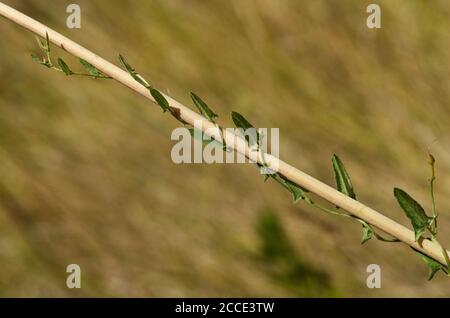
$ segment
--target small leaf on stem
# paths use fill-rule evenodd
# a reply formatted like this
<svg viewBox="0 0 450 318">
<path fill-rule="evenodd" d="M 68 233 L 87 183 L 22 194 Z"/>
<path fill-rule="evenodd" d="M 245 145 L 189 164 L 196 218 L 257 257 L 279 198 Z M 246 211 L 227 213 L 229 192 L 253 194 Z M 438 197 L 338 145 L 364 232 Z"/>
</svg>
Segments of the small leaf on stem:
<svg viewBox="0 0 450 318">
<path fill-rule="evenodd" d="M 285 183 L 286 187 L 291 193 L 293 197 L 293 202 L 296 203 L 300 200 L 305 198 L 306 196 L 306 195 L 302 188 L 301 188 L 295 184 L 289 181 L 285 180 Z"/>
<path fill-rule="evenodd" d="M 200 141 L 205 145 L 211 144 L 211 143 L 216 147 L 224 151 L 228 152 L 232 151 L 227 146 L 218 141 L 213 138 L 208 138 L 202 131 L 198 131 L 196 134 L 196 128 L 190 128 L 188 129 L 192 137 L 199 141 Z"/>
<path fill-rule="evenodd" d="M 48 68 L 51 68 L 52 67 L 49 62 L 44 59 L 39 58 L 39 57 L 34 54 L 31 54 L 31 56 L 32 60 Z"/>
<path fill-rule="evenodd" d="M 447 274 L 448 272 L 448 270 L 441 264 L 433 259 L 422 253 L 416 250 L 416 251 L 422 258 L 427 265 L 429 269 L 429 273 L 428 278 L 429 281 L 432 280 L 436 273 L 440 270 Z"/>
<path fill-rule="evenodd" d="M 157 90 L 153 88 L 150 88 L 150 92 L 153 97 L 158 105 L 162 108 L 163 112 L 166 112 L 168 109 L 169 111 L 170 106 L 166 98 Z"/>
<path fill-rule="evenodd" d="M 212 140 L 205 140 L 203 137 L 203 132 L 199 130 L 198 131 L 194 128 L 190 128 L 188 129 L 192 137 L 199 141 L 203 142 L 201 143 L 210 144 L 208 143 Z"/>
<path fill-rule="evenodd" d="M 85 60 L 80 58 L 79 60 L 80 62 L 89 74 L 95 77 L 102 77 L 103 75 L 100 71 L 88 62 Z"/>
<path fill-rule="evenodd" d="M 32 60 L 42 65 L 47 67 L 51 67 L 48 62 L 45 61 L 45 59 L 42 59 L 35 55 L 36 54 L 31 54 L 31 56 Z"/>
<path fill-rule="evenodd" d="M 332 162 L 335 175 L 336 183 L 338 191 L 354 199 L 356 199 L 356 195 L 350 178 L 342 162 L 339 157 L 335 154 L 334 154 L 332 158 Z"/>
<path fill-rule="evenodd" d="M 131 66 L 121 54 L 119 54 L 119 61 L 123 66 L 126 70 L 133 78 L 135 80 L 142 85 L 147 88 L 150 89 L 151 86 L 149 84 L 141 75 L 137 73 L 135 69 Z"/>
<path fill-rule="evenodd" d="M 48 54 L 49 54 L 51 49 L 50 48 L 50 43 L 48 35 L 48 33 L 46 33 L 45 39 L 45 43 L 42 42 L 40 38 L 41 37 L 36 36 L 36 40 L 38 44 L 38 45 L 41 49 L 42 50 Z"/>
<path fill-rule="evenodd" d="M 232 111 L 232 119 L 237 128 L 243 129 L 244 133 L 249 129 L 251 129 L 255 130 L 256 136 L 256 144 L 259 145 L 259 141 L 261 140 L 260 134 L 256 131 L 255 127 L 250 123 L 240 114 L 238 112 Z M 255 138 L 250 138 L 250 136 L 246 135 L 245 138 L 248 144 L 252 145 L 254 141 L 253 139 Z"/>
<path fill-rule="evenodd" d="M 232 111 L 232 119 L 237 128 L 241 128 L 244 130 L 246 130 L 250 128 L 254 128 L 254 126 L 247 121 L 242 115 L 237 112 Z"/>
<path fill-rule="evenodd" d="M 309 203 L 311 201 L 307 194 L 305 193 L 309 191 L 301 187 L 287 179 L 283 177 L 278 174 L 269 174 L 271 175 L 267 175 L 275 180 L 288 190 L 292 195 L 293 199 L 293 203 L 297 203 L 299 200 L 303 199 Z M 265 177 L 266 181 L 268 177 Z"/>
<path fill-rule="evenodd" d="M 434 219 L 427 216 L 422 206 L 403 190 L 398 188 L 394 188 L 394 194 L 399 204 L 404 211 L 407 216 L 410 220 L 414 229 L 415 235 L 415 241 L 419 240 L 429 226 L 430 226 Z"/>
<path fill-rule="evenodd" d="M 67 64 L 60 58 L 58 58 L 57 62 L 61 69 L 65 74 L 66 75 L 72 75 L 73 73 Z"/>
<path fill-rule="evenodd" d="M 34 54 L 30 54 L 33 61 L 37 62 L 41 64 L 42 62 L 42 61 L 38 56 Z"/>
<path fill-rule="evenodd" d="M 214 113 L 204 101 L 194 93 L 192 92 L 191 91 L 190 95 L 193 102 L 201 114 L 211 121 L 214 122 L 217 117 L 218 119 L 218 115 Z"/>
<path fill-rule="evenodd" d="M 46 52 L 46 48 L 45 44 L 43 44 L 40 38 L 36 36 L 37 37 L 35 37 L 39 47 L 40 47 L 40 49 Z"/>
<path fill-rule="evenodd" d="M 374 233 L 371 227 L 367 224 L 364 224 L 363 222 L 363 235 L 362 237 L 361 244 L 363 244 L 370 240 L 373 236 Z"/>
</svg>

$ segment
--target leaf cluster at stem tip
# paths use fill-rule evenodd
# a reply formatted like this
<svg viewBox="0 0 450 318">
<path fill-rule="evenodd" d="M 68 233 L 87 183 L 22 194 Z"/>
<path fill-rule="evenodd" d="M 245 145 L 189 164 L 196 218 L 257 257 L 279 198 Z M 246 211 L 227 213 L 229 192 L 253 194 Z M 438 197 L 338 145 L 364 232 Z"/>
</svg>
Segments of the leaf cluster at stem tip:
<svg viewBox="0 0 450 318">
<path fill-rule="evenodd" d="M 399 188 L 393 188 L 394 195 L 403 211 L 411 222 L 415 235 L 415 241 L 418 241 L 422 239 L 429 239 L 440 247 L 446 264 L 442 264 L 418 251 L 415 251 L 420 254 L 429 268 L 429 281 L 433 278 L 438 271 L 442 270 L 445 274 L 449 275 L 450 261 L 446 250 L 440 243 L 437 238 L 438 231 L 437 226 L 438 213 L 437 213 L 434 193 L 435 171 L 435 157 L 430 153 L 429 156 L 429 162 L 431 170 L 430 184 L 429 185 L 432 204 L 432 216 L 428 215 L 423 207 L 411 196 L 405 191 Z M 425 237 L 426 233 L 429 233 L 430 237 Z"/>
<path fill-rule="evenodd" d="M 427 229 L 431 234 L 431 240 L 440 246 L 447 264 L 446 266 L 418 251 L 422 258 L 429 268 L 429 281 L 433 278 L 437 272 L 441 270 L 448 275 L 450 262 L 446 251 L 436 239 L 437 233 L 436 223 L 437 214 L 435 207 L 433 188 L 433 184 L 435 179 L 434 170 L 435 158 L 430 154 L 430 162 L 432 169 L 432 176 L 430 180 L 430 184 L 433 210 L 433 217 L 427 216 L 424 210 L 417 201 L 416 201 L 404 191 L 398 188 L 394 188 L 394 194 L 402 208 L 412 223 L 416 238 L 416 240 L 420 239 Z M 312 206 L 324 212 L 356 220 L 363 226 L 363 233 L 361 243 L 364 244 L 373 237 L 384 242 L 401 242 L 397 239 L 393 239 L 385 238 L 376 231 L 373 226 L 356 216 L 341 212 L 336 209 L 323 207 L 312 200 L 305 189 L 290 181 L 277 172 L 276 174 L 264 175 L 264 182 L 270 178 L 274 179 L 291 193 L 293 198 L 294 204 L 302 200 Z M 337 190 L 353 199 L 357 199 L 353 185 L 349 175 L 342 161 L 337 155 L 333 155 L 332 160 L 332 165 L 335 176 Z M 258 164 L 259 168 L 263 165 Z"/>
</svg>

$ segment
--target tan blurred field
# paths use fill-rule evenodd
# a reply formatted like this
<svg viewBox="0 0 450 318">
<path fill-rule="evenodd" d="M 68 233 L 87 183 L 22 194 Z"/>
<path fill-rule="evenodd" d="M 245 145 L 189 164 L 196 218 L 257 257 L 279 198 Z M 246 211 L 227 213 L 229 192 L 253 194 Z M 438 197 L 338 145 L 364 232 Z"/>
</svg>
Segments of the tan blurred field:
<svg viewBox="0 0 450 318">
<path fill-rule="evenodd" d="M 173 164 L 170 157 L 172 131 L 179 124 L 146 100 L 114 82 L 72 77 L 45 69 L 30 60 L 29 52 L 39 52 L 32 34 L 0 18 L 0 296 L 149 296 L 252 296 L 413 297 L 449 296 L 450 280 L 441 274 L 427 283 L 427 267 L 417 255 L 401 244 L 390 245 L 373 240 L 360 246 L 360 225 L 325 215 L 302 204 L 292 205 L 289 194 L 273 182 L 263 183 L 256 168 L 246 165 Z M 450 248 L 450 95 L 450 2 L 446 0 L 424 1 L 420 0 L 376 1 L 382 7 L 382 29 L 372 31 L 366 27 L 366 6 L 374 1 L 346 0 L 284 0 L 134 1 L 78 0 L 82 10 L 82 29 L 70 30 L 65 27 L 67 5 L 74 1 L 5 0 L 9 4 L 66 35 L 109 60 L 114 61 L 120 51 L 156 87 L 189 106 L 189 91 L 195 91 L 219 113 L 222 125 L 232 127 L 229 112 L 236 109 L 259 127 L 280 127 L 281 157 L 304 171 L 332 185 L 331 155 L 336 152 L 344 161 L 361 200 L 403 224 L 411 226 L 392 195 L 392 188 L 398 185 L 414 195 L 429 211 L 427 150 L 431 149 L 437 160 L 436 198 L 440 214 L 441 241 Z M 82 289 L 66 289 L 66 265 L 75 263 L 82 267 Z M 382 289 L 366 288 L 367 264 L 378 263 L 382 270 Z M 60 50 L 54 52 L 73 66 L 78 62 Z"/>
</svg>

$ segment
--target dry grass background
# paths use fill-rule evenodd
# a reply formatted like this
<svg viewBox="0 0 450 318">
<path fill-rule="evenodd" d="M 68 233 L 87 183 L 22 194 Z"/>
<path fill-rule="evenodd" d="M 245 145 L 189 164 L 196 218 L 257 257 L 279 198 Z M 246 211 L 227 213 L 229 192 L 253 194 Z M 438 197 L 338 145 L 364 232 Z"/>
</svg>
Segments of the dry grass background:
<svg viewBox="0 0 450 318">
<path fill-rule="evenodd" d="M 274 183 L 263 183 L 256 170 L 246 165 L 174 165 L 170 158 L 170 133 L 178 124 L 168 116 L 162 116 L 157 107 L 113 82 L 68 77 L 47 70 L 32 62 L 28 52 L 37 51 L 33 35 L 2 19 L 0 29 L 0 296 L 449 296 L 449 280 L 441 275 L 431 282 L 426 282 L 426 265 L 406 247 L 373 242 L 360 246 L 360 226 L 322 214 L 301 204 L 291 205 L 289 194 Z M 437 194 L 442 240 L 449 247 L 450 219 L 450 144 L 449 123 L 450 43 L 448 38 L 450 3 L 445 0 L 377 1 L 382 7 L 382 30 L 369 30 L 365 25 L 367 1 L 295 1 L 291 0 L 214 1 L 77 1 L 82 7 L 82 30 L 68 30 L 65 25 L 67 1 L 3 1 L 45 23 L 112 61 L 120 51 L 156 86 L 187 105 L 189 89 L 198 93 L 219 113 L 225 126 L 231 127 L 230 110 L 238 110 L 260 127 L 280 127 L 282 158 L 322 180 L 333 184 L 330 159 L 334 151 L 344 159 L 361 200 L 404 224 L 410 225 L 392 196 L 393 185 L 403 187 L 429 208 L 426 155 L 429 147 L 437 157 Z M 65 266 L 73 262 L 82 266 L 82 290 L 67 290 Z M 372 291 L 365 286 L 367 264 L 378 263 L 382 269 L 382 289 Z M 76 60 L 66 57 L 68 63 L 75 66 Z"/>
</svg>

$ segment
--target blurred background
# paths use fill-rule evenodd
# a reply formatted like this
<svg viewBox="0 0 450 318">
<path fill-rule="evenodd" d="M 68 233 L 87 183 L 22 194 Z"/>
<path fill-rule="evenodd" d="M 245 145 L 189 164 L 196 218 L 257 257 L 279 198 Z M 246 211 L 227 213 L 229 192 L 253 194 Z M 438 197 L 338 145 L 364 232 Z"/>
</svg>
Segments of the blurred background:
<svg viewBox="0 0 450 318">
<path fill-rule="evenodd" d="M 30 59 L 29 53 L 40 53 L 33 35 L 4 19 L 0 19 L 0 296 L 72 296 L 196 297 L 217 296 L 359 297 L 448 296 L 450 280 L 440 273 L 432 282 L 427 282 L 427 268 L 420 258 L 404 245 L 372 241 L 360 246 L 361 226 L 344 219 L 325 215 L 300 203 L 293 205 L 289 193 L 273 182 L 263 183 L 256 169 L 247 164 L 172 164 L 170 132 L 179 124 L 145 99 L 112 81 L 70 77 L 45 69 Z M 450 54 L 449 27 L 450 3 L 445 0 L 376 1 L 382 9 L 382 29 L 368 29 L 366 7 L 374 1 L 338 0 L 295 1 L 291 0 L 131 1 L 77 0 L 82 12 L 81 30 L 66 28 L 66 7 L 75 1 L 4 1 L 115 63 L 119 52 L 160 90 L 191 107 L 188 92 L 195 91 L 217 112 L 224 127 L 231 127 L 230 110 L 240 111 L 258 127 L 280 127 L 281 158 L 328 184 L 334 184 L 331 162 L 332 153 L 338 153 L 350 173 L 360 200 L 407 226 L 412 227 L 392 195 L 393 186 L 403 187 L 429 210 L 427 150 L 431 149 L 437 160 L 436 198 L 440 215 L 441 242 L 450 247 L 450 161 L 449 106 Z M 73 263 L 82 266 L 82 289 L 66 288 L 66 266 Z M 366 288 L 367 266 L 374 263 L 382 267 L 381 289 Z M 81 70 L 76 59 L 55 48 L 53 55 L 62 57 L 76 70 Z"/>
</svg>

